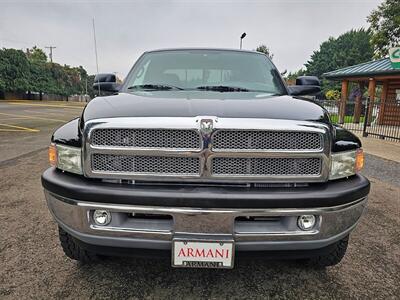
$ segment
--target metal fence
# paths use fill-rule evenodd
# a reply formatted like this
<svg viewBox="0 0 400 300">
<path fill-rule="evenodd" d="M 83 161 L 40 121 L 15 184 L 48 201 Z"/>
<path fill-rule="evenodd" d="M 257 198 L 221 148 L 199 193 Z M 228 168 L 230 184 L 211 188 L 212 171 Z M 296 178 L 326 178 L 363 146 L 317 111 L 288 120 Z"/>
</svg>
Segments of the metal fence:
<svg viewBox="0 0 400 300">
<path fill-rule="evenodd" d="M 375 101 L 371 101 L 367 98 L 359 101 L 347 100 L 343 106 L 341 101 L 327 100 L 319 100 L 319 103 L 323 105 L 330 114 L 332 122 L 341 126 L 353 132 L 361 134 L 365 137 L 369 136 L 392 141 L 400 142 L 400 101 L 396 101 L 396 99 L 387 99 L 388 101 L 381 102 L 380 99 L 375 99 Z M 344 109 L 344 113 L 340 112 Z"/>
</svg>

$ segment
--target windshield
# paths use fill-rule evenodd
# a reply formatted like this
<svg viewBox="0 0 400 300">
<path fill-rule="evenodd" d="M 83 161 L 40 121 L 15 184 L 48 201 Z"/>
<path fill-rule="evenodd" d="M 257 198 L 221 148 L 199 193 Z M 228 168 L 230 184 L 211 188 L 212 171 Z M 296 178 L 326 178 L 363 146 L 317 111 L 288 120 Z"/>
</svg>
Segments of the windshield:
<svg viewBox="0 0 400 300">
<path fill-rule="evenodd" d="M 262 92 L 276 95 L 282 94 L 286 94 L 282 81 L 278 72 L 269 59 L 264 55 L 256 53 L 247 52 L 216 50 L 171 50 L 146 53 L 140 59 L 128 76 L 124 85 L 124 90 L 130 92 L 137 90 L 175 90 L 179 91 L 186 90 L 191 90 L 225 92 Z"/>
</svg>

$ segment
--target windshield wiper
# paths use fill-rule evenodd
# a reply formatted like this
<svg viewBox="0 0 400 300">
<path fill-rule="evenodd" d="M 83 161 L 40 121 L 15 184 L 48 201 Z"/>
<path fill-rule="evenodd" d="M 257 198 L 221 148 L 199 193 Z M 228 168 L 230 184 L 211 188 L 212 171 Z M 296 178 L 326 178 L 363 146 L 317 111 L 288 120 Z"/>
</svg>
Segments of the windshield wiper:
<svg viewBox="0 0 400 300">
<path fill-rule="evenodd" d="M 199 86 L 194 89 L 209 91 L 230 92 L 249 92 L 250 90 L 245 88 L 230 86 L 225 86 L 219 85 L 221 86 Z"/>
<path fill-rule="evenodd" d="M 136 85 L 128 87 L 127 89 L 133 90 L 134 89 L 140 89 L 159 90 L 183 90 L 185 89 L 176 86 L 164 84 L 145 84 L 141 85 Z"/>
</svg>

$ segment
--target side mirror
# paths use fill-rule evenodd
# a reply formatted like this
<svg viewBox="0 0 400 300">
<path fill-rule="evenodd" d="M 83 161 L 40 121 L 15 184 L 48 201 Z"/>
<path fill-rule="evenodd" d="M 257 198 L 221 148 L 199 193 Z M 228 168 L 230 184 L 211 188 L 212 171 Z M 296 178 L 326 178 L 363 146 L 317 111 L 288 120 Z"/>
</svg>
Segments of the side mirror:
<svg viewBox="0 0 400 300">
<path fill-rule="evenodd" d="M 116 76 L 115 74 L 97 74 L 94 79 L 93 89 L 102 91 L 107 92 L 118 92 L 119 90 L 119 83 L 118 85 L 116 81 L 117 81 Z"/>
<path fill-rule="evenodd" d="M 320 80 L 315 76 L 301 76 L 297 78 L 296 79 L 296 85 L 317 86 L 320 86 Z"/>
<path fill-rule="evenodd" d="M 301 76 L 296 79 L 296 85 L 290 86 L 288 86 L 289 94 L 294 96 L 309 95 L 313 95 L 318 94 L 321 90 L 320 86 L 320 82 L 318 78 L 314 76 Z"/>
</svg>

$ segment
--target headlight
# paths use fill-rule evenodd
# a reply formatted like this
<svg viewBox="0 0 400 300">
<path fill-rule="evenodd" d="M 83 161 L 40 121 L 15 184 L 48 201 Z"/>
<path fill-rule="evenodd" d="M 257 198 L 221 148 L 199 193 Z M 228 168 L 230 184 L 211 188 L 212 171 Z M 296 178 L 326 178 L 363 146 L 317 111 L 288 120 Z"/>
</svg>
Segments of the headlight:
<svg viewBox="0 0 400 300">
<path fill-rule="evenodd" d="M 349 151 L 338 153 L 332 154 L 331 169 L 329 179 L 337 179 L 347 177 L 355 174 L 363 168 L 364 162 L 364 155 L 362 149 L 358 149 L 354 151 Z"/>
<path fill-rule="evenodd" d="M 73 147 L 62 145 L 56 144 L 52 144 L 49 148 L 49 161 L 52 166 L 55 166 L 61 170 L 71 172 L 71 173 L 82 174 L 81 152 L 81 148 Z"/>
</svg>

